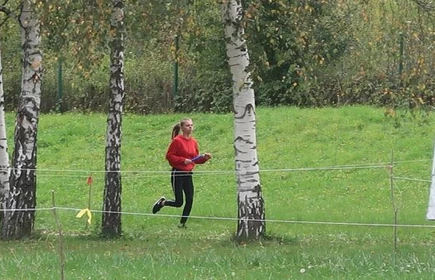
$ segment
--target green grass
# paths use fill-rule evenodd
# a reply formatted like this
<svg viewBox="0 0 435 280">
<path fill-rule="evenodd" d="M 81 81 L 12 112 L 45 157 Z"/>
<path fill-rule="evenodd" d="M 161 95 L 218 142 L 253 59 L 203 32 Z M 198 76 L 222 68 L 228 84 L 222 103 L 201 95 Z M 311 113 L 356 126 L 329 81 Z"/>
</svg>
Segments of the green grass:
<svg viewBox="0 0 435 280">
<path fill-rule="evenodd" d="M 37 208 L 51 208 L 53 190 L 64 237 L 65 279 L 432 279 L 435 271 L 434 246 L 434 228 L 406 227 L 402 225 L 433 225 L 425 220 L 431 174 L 435 120 L 433 116 L 415 119 L 407 118 L 396 120 L 384 116 L 383 110 L 366 107 L 346 107 L 337 109 L 257 108 L 257 143 L 266 213 L 267 237 L 260 242 L 237 244 L 232 241 L 237 225 L 236 185 L 234 176 L 233 121 L 231 114 L 192 114 L 201 150 L 213 153 L 213 161 L 196 168 L 194 180 L 196 190 L 194 206 L 186 231 L 176 227 L 182 209 L 165 208 L 157 215 L 150 215 L 151 204 L 161 195 L 172 197 L 169 181 L 169 168 L 164 158 L 172 127 L 183 115 L 124 116 L 122 151 L 122 209 L 125 213 L 122 217 L 123 236 L 116 240 L 99 239 L 104 181 L 104 155 L 106 116 L 98 114 L 86 115 L 73 114 L 41 116 L 38 137 L 38 171 Z M 0 263 L 1 279 L 59 279 L 59 249 L 56 223 L 51 210 L 37 211 L 34 236 L 26 241 L 0 242 Z M 394 160 L 394 177 L 418 179 L 414 180 L 394 180 L 394 198 L 398 211 L 397 240 L 390 225 L 395 223 L 389 170 L 384 166 Z M 85 218 L 76 218 L 77 209 L 87 208 L 89 189 L 85 180 L 91 173 L 94 178 L 91 198 L 92 224 L 87 228 Z M 11 140 L 13 131 L 12 114 L 7 132 Z"/>
</svg>

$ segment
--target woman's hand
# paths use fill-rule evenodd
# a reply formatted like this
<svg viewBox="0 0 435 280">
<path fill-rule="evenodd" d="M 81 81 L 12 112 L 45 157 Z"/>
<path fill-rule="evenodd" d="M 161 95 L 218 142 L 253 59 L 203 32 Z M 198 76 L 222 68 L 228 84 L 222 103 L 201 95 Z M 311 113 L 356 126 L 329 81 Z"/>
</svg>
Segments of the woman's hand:
<svg viewBox="0 0 435 280">
<path fill-rule="evenodd" d="M 205 159 L 208 160 L 212 158 L 211 154 L 209 153 L 205 153 L 204 156 Z"/>
</svg>

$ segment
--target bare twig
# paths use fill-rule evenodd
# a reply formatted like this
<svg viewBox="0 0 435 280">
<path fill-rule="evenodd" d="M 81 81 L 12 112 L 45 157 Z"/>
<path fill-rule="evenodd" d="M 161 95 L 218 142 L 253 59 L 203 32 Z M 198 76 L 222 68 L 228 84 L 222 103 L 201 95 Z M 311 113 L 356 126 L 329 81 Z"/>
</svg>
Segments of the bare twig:
<svg viewBox="0 0 435 280">
<path fill-rule="evenodd" d="M 435 4 L 433 0 L 413 0 L 421 9 L 428 12 L 433 11 L 435 10 Z"/>
<path fill-rule="evenodd" d="M 64 273 L 64 269 L 65 263 L 63 249 L 63 240 L 61 224 L 60 223 L 57 216 L 55 204 L 54 191 L 52 191 L 52 195 L 53 213 L 58 229 L 59 235 L 59 247 L 60 263 L 60 267 L 61 279 L 64 280 L 65 278 Z"/>
<path fill-rule="evenodd" d="M 6 5 L 8 2 L 8 0 L 5 0 L 0 6 L 0 13 L 4 13 L 6 16 L 4 20 L 0 22 L 0 26 L 2 26 L 7 20 L 11 18 L 18 19 L 18 17 L 16 13 L 12 10 L 6 7 Z"/>
<path fill-rule="evenodd" d="M 391 155 L 390 175 L 390 187 L 392 204 L 394 215 L 394 249 L 397 250 L 397 235 L 398 213 L 398 209 L 396 203 L 395 193 L 394 190 L 394 153 L 392 150 Z"/>
</svg>

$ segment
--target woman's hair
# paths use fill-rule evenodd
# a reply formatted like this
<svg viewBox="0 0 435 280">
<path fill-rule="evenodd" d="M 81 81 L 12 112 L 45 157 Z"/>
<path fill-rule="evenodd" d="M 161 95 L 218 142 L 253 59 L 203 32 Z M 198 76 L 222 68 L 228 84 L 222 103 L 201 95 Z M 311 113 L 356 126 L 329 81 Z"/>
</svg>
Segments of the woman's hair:
<svg viewBox="0 0 435 280">
<path fill-rule="evenodd" d="M 180 122 L 175 125 L 172 130 L 172 135 L 171 139 L 173 139 L 180 133 L 181 127 L 182 126 L 188 121 L 192 121 L 191 120 L 190 118 L 183 118 Z"/>
</svg>

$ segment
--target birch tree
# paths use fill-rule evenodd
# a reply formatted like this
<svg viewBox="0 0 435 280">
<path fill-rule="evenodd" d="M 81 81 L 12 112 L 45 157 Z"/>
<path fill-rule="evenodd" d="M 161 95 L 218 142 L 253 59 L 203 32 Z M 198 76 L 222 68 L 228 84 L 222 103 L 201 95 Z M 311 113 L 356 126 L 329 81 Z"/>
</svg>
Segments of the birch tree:
<svg viewBox="0 0 435 280">
<path fill-rule="evenodd" d="M 113 0 L 113 7 L 111 19 L 110 36 L 111 63 L 110 66 L 110 86 L 111 94 L 109 100 L 109 110 L 107 122 L 106 148 L 105 163 L 105 178 L 104 201 L 102 223 L 102 235 L 117 236 L 121 234 L 121 195 L 122 191 L 121 176 L 121 137 L 122 117 L 124 93 L 124 10 L 123 0 Z"/>
<path fill-rule="evenodd" d="M 6 211 L 6 202 L 9 198 L 10 184 L 9 180 L 10 172 L 10 166 L 8 150 L 8 146 L 6 130 L 5 101 L 3 81 L 2 51 L 1 43 L 0 46 L 0 212 L 0 237 L 2 230 L 2 225 L 4 218 L 4 214 Z M 0 13 L 3 17 L 0 21 L 0 28 L 7 28 L 6 24 L 9 19 L 15 17 L 15 15 L 11 9 L 6 6 L 7 1 L 0 6 Z"/>
<path fill-rule="evenodd" d="M 6 128 L 5 120 L 4 101 L 3 74 L 2 61 L 2 57 L 1 48 L 0 46 L 0 210 L 6 210 L 6 202 L 9 198 L 9 175 L 10 175 L 8 150 Z M 3 211 L 0 214 L 0 220 L 3 221 L 3 215 L 4 217 Z"/>
<path fill-rule="evenodd" d="M 2 237 L 6 239 L 14 238 L 18 239 L 25 236 L 29 236 L 34 226 L 36 201 L 36 167 L 37 159 L 36 154 L 37 132 L 39 116 L 41 88 L 43 73 L 42 61 L 43 57 L 39 47 L 41 42 L 40 29 L 40 22 L 34 11 L 33 1 L 29 0 L 23 0 L 19 18 L 22 49 L 22 72 L 21 91 L 15 123 L 14 144 L 15 145 L 12 157 L 12 165 L 13 169 L 10 178 L 10 187 L 9 196 L 6 202 L 6 211 L 2 223 Z"/>
<path fill-rule="evenodd" d="M 256 142 L 256 123 L 255 100 L 254 91 L 252 87 L 253 83 L 250 76 L 248 51 L 244 35 L 243 19 L 244 13 L 242 5 L 240 0 L 223 0 L 222 6 L 222 10 L 225 27 L 226 46 L 227 52 L 228 62 L 233 79 L 234 132 L 235 168 L 237 180 L 238 225 L 237 230 L 237 239 L 258 239 L 265 235 L 265 216 L 264 203 L 260 181 Z"/>
</svg>

